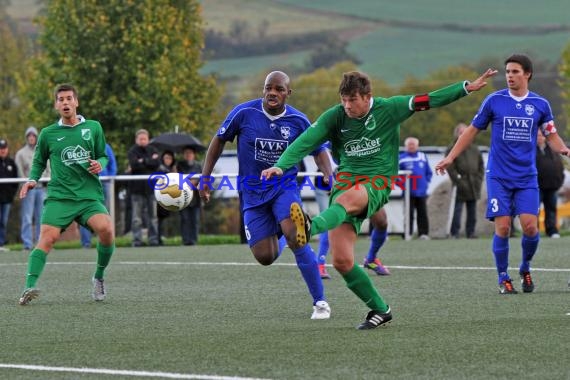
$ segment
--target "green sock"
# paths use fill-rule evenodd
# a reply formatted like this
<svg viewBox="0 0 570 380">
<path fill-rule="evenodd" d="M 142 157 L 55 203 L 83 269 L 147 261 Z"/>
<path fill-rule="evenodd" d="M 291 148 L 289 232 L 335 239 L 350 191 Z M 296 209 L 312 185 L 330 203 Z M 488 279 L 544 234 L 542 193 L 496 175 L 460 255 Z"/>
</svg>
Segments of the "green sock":
<svg viewBox="0 0 570 380">
<path fill-rule="evenodd" d="M 45 266 L 47 257 L 47 253 L 37 247 L 30 252 L 28 259 L 28 270 L 26 278 L 26 288 L 35 288 L 37 281 L 43 270 Z"/>
<path fill-rule="evenodd" d="M 318 215 L 312 220 L 311 229 L 311 235 L 313 236 L 321 233 L 335 228 L 341 225 L 344 221 L 347 215 L 346 209 L 341 205 L 337 203 L 333 203 L 330 207 Z"/>
<path fill-rule="evenodd" d="M 357 265 L 353 265 L 355 266 L 348 272 L 342 275 L 349 289 L 359 297 L 370 309 L 385 313 L 388 309 L 387 305 L 373 285 L 373 284 L 368 275 L 364 270 Z"/>
<path fill-rule="evenodd" d="M 97 245 L 97 255 L 98 253 L 96 272 L 95 270 L 94 278 L 98 279 L 102 279 L 104 274 L 105 269 L 108 265 L 110 261 L 112 255 L 115 249 L 114 241 L 110 246 L 105 246 L 98 242 Z"/>
</svg>

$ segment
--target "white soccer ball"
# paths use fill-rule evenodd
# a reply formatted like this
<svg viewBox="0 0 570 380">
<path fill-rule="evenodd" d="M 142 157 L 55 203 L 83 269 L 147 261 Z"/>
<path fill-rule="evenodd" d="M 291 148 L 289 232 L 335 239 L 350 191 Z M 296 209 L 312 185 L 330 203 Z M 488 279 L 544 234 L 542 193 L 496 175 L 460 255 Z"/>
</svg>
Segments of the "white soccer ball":
<svg viewBox="0 0 570 380">
<path fill-rule="evenodd" d="M 189 205 L 193 197 L 193 190 L 188 183 L 183 180 L 187 177 L 183 174 L 175 173 L 168 173 L 159 177 L 155 185 L 154 195 L 157 202 L 160 206 L 169 211 L 180 211 Z M 181 179 L 184 183 L 180 186 Z"/>
</svg>

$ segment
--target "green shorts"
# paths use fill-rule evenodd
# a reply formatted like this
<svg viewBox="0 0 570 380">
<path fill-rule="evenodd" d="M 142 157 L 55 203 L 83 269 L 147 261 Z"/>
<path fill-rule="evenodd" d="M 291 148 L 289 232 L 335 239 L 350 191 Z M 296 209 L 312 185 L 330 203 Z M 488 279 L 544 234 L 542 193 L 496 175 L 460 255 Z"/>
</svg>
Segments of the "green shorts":
<svg viewBox="0 0 570 380">
<path fill-rule="evenodd" d="M 61 200 L 47 199 L 44 204 L 41 223 L 53 226 L 58 227 L 64 230 L 74 221 L 83 226 L 88 228 L 86 223 L 89 218 L 96 214 L 109 214 L 105 206 L 102 202 L 95 200 Z"/>
<path fill-rule="evenodd" d="M 368 207 L 366 211 L 357 216 L 347 215 L 344 222 L 347 223 L 352 224 L 357 234 L 360 232 L 363 221 L 370 217 L 384 206 L 389 200 L 389 196 L 392 190 L 388 187 L 384 189 L 378 189 L 378 187 L 370 183 L 358 184 L 358 186 L 365 186 L 368 196 Z M 336 198 L 348 190 L 345 186 L 336 187 L 333 185 L 329 204 L 332 204 Z"/>
</svg>

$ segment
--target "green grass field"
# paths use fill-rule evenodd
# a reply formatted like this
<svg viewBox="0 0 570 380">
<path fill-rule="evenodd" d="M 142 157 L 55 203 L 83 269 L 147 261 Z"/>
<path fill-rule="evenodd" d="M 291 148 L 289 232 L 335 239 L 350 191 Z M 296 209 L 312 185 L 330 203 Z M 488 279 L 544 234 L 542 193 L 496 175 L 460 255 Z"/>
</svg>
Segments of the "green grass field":
<svg viewBox="0 0 570 380">
<path fill-rule="evenodd" d="M 570 292 L 567 285 L 570 274 L 566 237 L 560 240 L 543 239 L 534 263 L 535 293 L 502 296 L 497 293 L 496 276 L 488 239 L 462 240 L 403 241 L 394 237 L 385 246 L 382 258 L 392 271 L 392 277 L 371 277 L 393 309 L 394 321 L 386 327 L 370 331 L 355 330 L 368 310 L 346 288 L 340 276 L 331 269 L 332 279 L 324 282 L 333 313 L 329 321 L 310 321 L 311 301 L 289 251 L 272 266 L 264 267 L 255 263 L 247 247 L 243 245 L 150 248 L 118 248 L 107 274 L 108 298 L 100 304 L 90 300 L 90 279 L 94 266 L 95 251 L 58 249 L 52 253 L 39 285 L 44 293 L 27 308 L 16 304 L 24 279 L 26 257 L 20 252 L 0 253 L 0 343 L 0 379 L 109 379 L 126 378 L 235 379 L 252 378 L 287 379 L 569 379 L 568 350 L 570 342 Z M 512 239 L 512 267 L 517 267 L 520 254 L 520 239 Z M 362 260 L 368 241 L 363 237 L 358 243 L 358 262 Z"/>
</svg>

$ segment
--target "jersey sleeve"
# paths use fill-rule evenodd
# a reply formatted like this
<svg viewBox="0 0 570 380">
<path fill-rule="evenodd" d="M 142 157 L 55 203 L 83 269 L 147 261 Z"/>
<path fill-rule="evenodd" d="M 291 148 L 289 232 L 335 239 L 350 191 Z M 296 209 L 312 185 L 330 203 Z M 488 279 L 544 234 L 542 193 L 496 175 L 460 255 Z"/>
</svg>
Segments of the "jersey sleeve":
<svg viewBox="0 0 570 380">
<path fill-rule="evenodd" d="M 466 81 L 455 83 L 450 85 L 428 93 L 429 98 L 429 102 L 430 108 L 436 108 L 444 106 L 449 104 L 460 99 L 465 96 L 468 95 L 468 91 L 466 89 Z"/>
<path fill-rule="evenodd" d="M 553 113 L 550 105 L 548 101 L 544 98 L 544 109 L 542 113 L 542 117 L 539 122 L 540 128 L 545 137 L 553 133 L 557 133 L 557 130 L 555 126 Z"/>
<path fill-rule="evenodd" d="M 322 145 L 329 140 L 329 131 L 333 128 L 336 118 L 336 113 L 334 109 L 330 109 L 324 113 L 288 147 L 280 157 L 275 166 L 280 168 L 284 171 L 296 165 L 301 160 L 311 152 L 316 154 L 326 148 Z"/>
<path fill-rule="evenodd" d="M 96 126 L 96 132 L 97 130 L 96 138 L 94 146 L 95 150 L 94 155 L 95 155 L 94 159 L 100 162 L 101 168 L 105 168 L 109 162 L 109 158 L 106 151 L 106 142 L 102 127 L 97 121 Z"/>
<path fill-rule="evenodd" d="M 49 149 L 45 129 L 40 132 L 36 146 L 33 158 L 32 165 L 29 176 L 29 179 L 37 182 L 46 168 L 47 162 L 49 158 Z"/>
<path fill-rule="evenodd" d="M 238 136 L 241 117 L 242 116 L 240 112 L 243 109 L 236 107 L 228 114 L 226 118 L 221 125 L 216 134 L 216 136 L 224 141 L 228 141 L 233 142 L 237 134 Z"/>
<path fill-rule="evenodd" d="M 483 102 L 480 107 L 477 113 L 474 117 L 471 124 L 477 128 L 477 129 L 482 130 L 486 129 L 490 122 L 492 118 L 492 112 L 491 101 L 492 95 L 489 95 Z"/>
<path fill-rule="evenodd" d="M 467 95 L 466 82 L 462 81 L 433 91 L 427 94 L 417 95 L 404 95 L 394 96 L 386 100 L 391 105 L 392 115 L 397 123 L 401 123 L 412 115 L 417 111 L 426 110 L 445 106 Z M 417 104 L 420 98 L 422 107 L 418 109 Z"/>
</svg>

